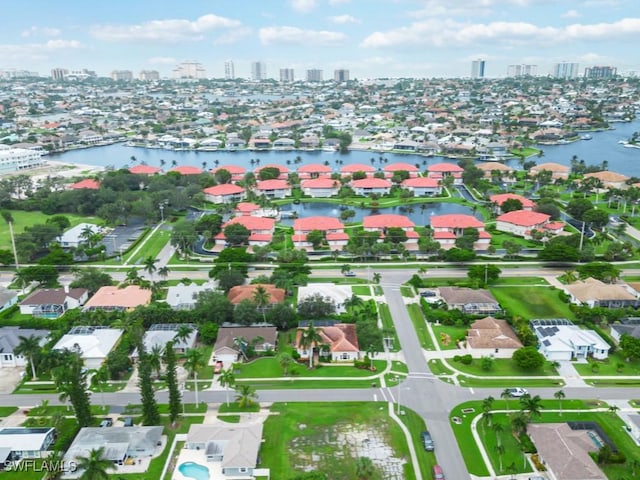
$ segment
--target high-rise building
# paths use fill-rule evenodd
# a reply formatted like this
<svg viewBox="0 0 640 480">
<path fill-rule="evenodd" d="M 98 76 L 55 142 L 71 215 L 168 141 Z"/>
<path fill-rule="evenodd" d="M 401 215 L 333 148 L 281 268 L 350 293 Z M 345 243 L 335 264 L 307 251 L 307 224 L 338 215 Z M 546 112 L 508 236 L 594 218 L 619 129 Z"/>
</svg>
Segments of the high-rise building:
<svg viewBox="0 0 640 480">
<path fill-rule="evenodd" d="M 471 78 L 477 79 L 481 79 L 485 77 L 485 60 L 481 59 L 476 60 L 472 61 L 471 70 Z"/>
<path fill-rule="evenodd" d="M 173 69 L 173 79 L 202 79 L 206 78 L 206 72 L 204 68 L 201 63 L 194 61 L 185 61 L 178 65 Z"/>
<path fill-rule="evenodd" d="M 560 78 L 568 79 L 577 78 L 579 74 L 579 63 L 561 62 L 554 65 L 553 72 L 553 77 Z"/>
<path fill-rule="evenodd" d="M 613 78 L 617 73 L 617 68 L 610 66 L 594 66 L 585 68 L 584 76 L 587 78 L 600 79 Z"/>
<path fill-rule="evenodd" d="M 294 80 L 294 69 L 290 68 L 289 68 L 280 69 L 279 75 L 280 77 L 280 82 L 293 82 Z"/>
<path fill-rule="evenodd" d="M 254 81 L 258 81 L 265 80 L 267 75 L 266 74 L 266 63 L 259 61 L 255 61 L 257 62 L 252 62 L 251 67 L 251 79 Z"/>
<path fill-rule="evenodd" d="M 309 82 L 322 82 L 323 80 L 323 71 L 319 69 L 310 69 L 306 71 L 306 80 Z"/>
<path fill-rule="evenodd" d="M 51 76 L 53 80 L 65 80 L 69 72 L 68 69 L 60 68 L 55 68 L 51 70 Z"/>
<path fill-rule="evenodd" d="M 225 79 L 230 80 L 231 80 L 235 79 L 235 75 L 234 64 L 232 60 L 227 60 L 224 65 Z"/>
<path fill-rule="evenodd" d="M 85 69 L 79 70 L 73 70 L 69 71 L 67 75 L 65 75 L 65 79 L 78 80 L 84 80 L 88 78 L 93 78 L 97 77 L 96 72 L 91 70 Z"/>
<path fill-rule="evenodd" d="M 139 79 L 143 81 L 158 81 L 160 78 L 159 72 L 155 70 L 142 70 L 139 74 Z"/>
<path fill-rule="evenodd" d="M 537 76 L 537 65 L 521 64 L 523 65 L 508 65 L 507 77 Z"/>
<path fill-rule="evenodd" d="M 44 163 L 41 151 L 19 148 L 12 148 L 6 145 L 0 145 L 0 174 L 16 172 L 40 166 Z"/>
<path fill-rule="evenodd" d="M 133 79 L 133 73 L 129 70 L 115 70 L 111 72 L 111 78 L 115 81 L 132 81 Z"/>
<path fill-rule="evenodd" d="M 349 70 L 345 69 L 338 69 L 334 70 L 334 81 L 337 82 L 344 82 L 349 81 Z"/>
</svg>

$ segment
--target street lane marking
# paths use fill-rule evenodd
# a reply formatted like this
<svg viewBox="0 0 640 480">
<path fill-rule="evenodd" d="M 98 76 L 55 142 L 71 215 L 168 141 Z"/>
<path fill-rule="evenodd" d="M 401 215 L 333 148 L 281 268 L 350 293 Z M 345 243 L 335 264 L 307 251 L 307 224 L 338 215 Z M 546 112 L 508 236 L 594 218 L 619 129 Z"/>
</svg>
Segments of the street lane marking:
<svg viewBox="0 0 640 480">
<path fill-rule="evenodd" d="M 473 394 L 475 393 L 472 387 L 469 387 L 470 393 Z"/>
<path fill-rule="evenodd" d="M 381 394 L 384 401 L 386 402 L 387 400 L 384 390 L 385 389 L 380 389 Z"/>
</svg>

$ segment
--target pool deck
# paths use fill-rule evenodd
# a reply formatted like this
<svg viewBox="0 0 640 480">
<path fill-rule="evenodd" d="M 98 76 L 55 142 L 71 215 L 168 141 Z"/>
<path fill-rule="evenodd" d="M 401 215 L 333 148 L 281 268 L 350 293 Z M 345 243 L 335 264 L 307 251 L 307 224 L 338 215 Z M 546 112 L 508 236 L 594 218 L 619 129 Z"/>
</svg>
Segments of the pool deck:
<svg viewBox="0 0 640 480">
<path fill-rule="evenodd" d="M 176 467 L 172 476 L 172 480 L 194 480 L 193 477 L 188 477 L 179 472 L 179 466 L 187 462 L 194 462 L 209 469 L 209 480 L 225 480 L 227 477 L 222 473 L 221 462 L 207 462 L 204 451 L 200 450 L 191 450 L 183 448 L 180 453 L 176 462 Z"/>
</svg>

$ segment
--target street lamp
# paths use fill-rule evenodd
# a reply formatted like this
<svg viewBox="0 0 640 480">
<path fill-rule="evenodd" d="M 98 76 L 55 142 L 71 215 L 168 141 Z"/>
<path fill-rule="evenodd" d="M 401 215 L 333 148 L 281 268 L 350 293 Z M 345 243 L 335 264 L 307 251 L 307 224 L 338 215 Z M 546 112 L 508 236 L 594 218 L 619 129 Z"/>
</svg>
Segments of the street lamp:
<svg viewBox="0 0 640 480">
<path fill-rule="evenodd" d="M 168 200 L 164 200 L 164 201 L 159 203 L 159 207 L 161 216 L 161 222 L 164 222 L 164 210 L 165 206 L 169 204 Z"/>
<path fill-rule="evenodd" d="M 399 416 L 401 415 L 400 411 L 401 399 L 401 392 L 403 389 L 400 385 L 400 377 L 396 376 L 395 378 L 398 383 L 397 388 L 398 388 L 398 392 L 397 394 L 398 398 L 397 405 L 397 415 Z M 409 386 L 404 388 L 406 390 L 410 390 Z"/>
</svg>

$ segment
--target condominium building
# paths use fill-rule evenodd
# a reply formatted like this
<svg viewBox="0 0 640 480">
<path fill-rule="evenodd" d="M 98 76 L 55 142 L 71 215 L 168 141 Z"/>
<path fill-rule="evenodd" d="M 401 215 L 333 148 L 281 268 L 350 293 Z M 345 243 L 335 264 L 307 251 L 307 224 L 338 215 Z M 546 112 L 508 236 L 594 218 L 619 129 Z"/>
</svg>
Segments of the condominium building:
<svg viewBox="0 0 640 480">
<path fill-rule="evenodd" d="M 481 59 L 472 61 L 471 69 L 471 78 L 476 79 L 481 79 L 485 77 L 485 60 Z"/>
<path fill-rule="evenodd" d="M 294 69 L 290 68 L 283 68 L 285 69 L 280 69 L 280 81 L 283 82 L 293 82 L 294 80 Z"/>
<path fill-rule="evenodd" d="M 155 70 L 142 70 L 139 74 L 139 79 L 143 81 L 158 81 L 160 78 L 159 72 Z"/>
<path fill-rule="evenodd" d="M 552 76 L 558 78 L 571 79 L 579 77 L 579 63 L 563 62 L 554 65 Z"/>
<path fill-rule="evenodd" d="M 176 66 L 173 70 L 173 75 L 174 79 L 202 79 L 206 78 L 206 72 L 204 68 L 201 63 L 193 61 L 186 61 Z"/>
<path fill-rule="evenodd" d="M 606 79 L 611 78 L 616 76 L 617 72 L 617 68 L 610 66 L 594 66 L 585 68 L 584 78 L 601 79 Z"/>
<path fill-rule="evenodd" d="M 55 68 L 51 70 L 51 76 L 53 80 L 57 80 L 57 81 L 61 80 L 65 80 L 67 75 L 69 74 L 69 70 L 68 69 L 60 68 Z"/>
<path fill-rule="evenodd" d="M 322 82 L 323 80 L 323 71 L 319 69 L 308 69 L 306 73 L 306 80 L 309 82 Z"/>
<path fill-rule="evenodd" d="M 0 145 L 0 174 L 16 172 L 33 168 L 43 165 L 42 152 L 36 150 L 17 148 L 12 148 L 6 145 Z"/>
<path fill-rule="evenodd" d="M 519 65 L 508 65 L 507 76 L 510 77 L 537 76 L 537 65 L 523 64 Z"/>
<path fill-rule="evenodd" d="M 231 80 L 235 79 L 235 75 L 234 64 L 232 60 L 227 60 L 229 61 L 225 61 L 224 68 L 225 75 L 225 79 L 230 80 Z"/>
<path fill-rule="evenodd" d="M 252 62 L 251 67 L 251 79 L 254 81 L 259 81 L 267 79 L 266 64 L 260 61 L 255 61 L 257 62 Z"/>
<path fill-rule="evenodd" d="M 344 82 L 349 81 L 350 77 L 350 73 L 349 70 L 345 69 L 338 69 L 334 70 L 334 81 L 337 82 Z"/>
<path fill-rule="evenodd" d="M 132 81 L 133 79 L 133 75 L 132 71 L 128 70 L 115 70 L 111 72 L 111 78 L 115 81 Z"/>
</svg>

